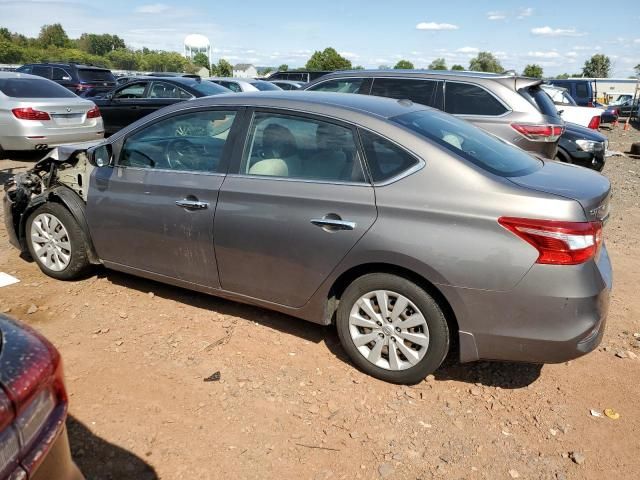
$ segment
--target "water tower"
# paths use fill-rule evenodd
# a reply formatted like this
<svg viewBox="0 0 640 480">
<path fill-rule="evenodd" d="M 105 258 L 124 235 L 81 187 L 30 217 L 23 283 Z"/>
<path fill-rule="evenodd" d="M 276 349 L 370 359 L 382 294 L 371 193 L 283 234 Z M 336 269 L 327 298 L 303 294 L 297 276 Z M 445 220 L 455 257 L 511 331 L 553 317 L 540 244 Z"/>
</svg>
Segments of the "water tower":
<svg viewBox="0 0 640 480">
<path fill-rule="evenodd" d="M 194 56 L 198 53 L 205 53 L 208 59 L 211 64 L 211 46 L 209 40 L 206 36 L 198 34 L 190 34 L 185 38 L 184 43 L 184 56 L 192 60 Z"/>
</svg>

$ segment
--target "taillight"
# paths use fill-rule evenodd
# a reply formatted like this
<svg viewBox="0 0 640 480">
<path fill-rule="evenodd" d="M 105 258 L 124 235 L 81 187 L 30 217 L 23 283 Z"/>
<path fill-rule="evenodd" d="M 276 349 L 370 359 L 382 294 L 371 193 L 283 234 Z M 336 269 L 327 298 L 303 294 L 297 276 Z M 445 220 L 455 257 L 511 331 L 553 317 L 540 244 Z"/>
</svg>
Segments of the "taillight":
<svg viewBox="0 0 640 480">
<path fill-rule="evenodd" d="M 14 116 L 19 119 L 26 120 L 50 120 L 50 117 L 48 113 L 43 111 L 35 110 L 30 107 L 25 108 L 18 108 L 12 109 Z"/>
<path fill-rule="evenodd" d="M 87 112 L 87 117 L 88 119 L 93 118 L 97 118 L 101 117 L 101 113 L 98 107 L 99 106 L 95 106 Z"/>
<path fill-rule="evenodd" d="M 502 217 L 497 220 L 503 226 L 538 250 L 539 254 L 536 264 L 574 265 L 586 262 L 595 256 L 602 242 L 602 223 L 598 221 L 592 222 L 570 222 L 508 217 Z"/>
<path fill-rule="evenodd" d="M 521 134 L 531 140 L 549 142 L 555 142 L 561 136 L 564 131 L 564 126 L 558 125 L 523 124 L 519 123 L 512 123 L 511 126 Z"/>
<path fill-rule="evenodd" d="M 593 107 L 594 105 L 592 100 L 589 100 L 587 103 L 587 107 Z"/>
<path fill-rule="evenodd" d="M 598 116 L 594 116 L 590 121 L 588 125 L 588 128 L 596 130 L 599 128 L 601 119 L 599 115 Z"/>
<path fill-rule="evenodd" d="M 12 405 L 5 393 L 0 388 L 0 478 L 5 478 L 6 475 L 17 466 L 20 449 L 20 442 L 16 429 L 11 425 L 14 417 Z"/>
</svg>

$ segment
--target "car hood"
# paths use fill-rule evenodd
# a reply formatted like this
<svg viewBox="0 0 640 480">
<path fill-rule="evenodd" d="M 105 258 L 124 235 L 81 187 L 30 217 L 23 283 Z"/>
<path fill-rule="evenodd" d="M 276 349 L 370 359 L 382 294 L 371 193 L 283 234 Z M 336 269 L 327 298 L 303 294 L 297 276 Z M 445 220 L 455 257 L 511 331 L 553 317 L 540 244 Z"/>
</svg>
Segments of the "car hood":
<svg viewBox="0 0 640 480">
<path fill-rule="evenodd" d="M 604 176 L 592 170 L 577 166 L 549 160 L 545 160 L 543 167 L 534 172 L 527 175 L 516 177 L 509 177 L 510 181 L 518 185 L 538 191 L 548 193 L 575 200 L 582 206 L 588 220 L 604 220 L 609 214 L 609 200 L 611 188 L 609 180 Z"/>
<path fill-rule="evenodd" d="M 98 139 L 85 142 L 81 142 L 73 144 L 63 145 L 56 147 L 49 152 L 38 163 L 51 160 L 51 159 L 57 162 L 64 162 L 68 160 L 77 153 L 86 151 L 90 148 L 104 142 L 104 139 Z"/>
</svg>

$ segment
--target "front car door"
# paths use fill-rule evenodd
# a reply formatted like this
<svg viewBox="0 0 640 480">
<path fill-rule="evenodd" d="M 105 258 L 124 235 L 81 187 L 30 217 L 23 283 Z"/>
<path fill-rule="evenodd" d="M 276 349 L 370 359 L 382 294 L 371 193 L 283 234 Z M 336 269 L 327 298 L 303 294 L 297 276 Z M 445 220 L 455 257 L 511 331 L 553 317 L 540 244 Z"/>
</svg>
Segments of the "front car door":
<svg viewBox="0 0 640 480">
<path fill-rule="evenodd" d="M 142 127 L 113 145 L 115 165 L 111 168 L 98 168 L 92 174 L 87 205 L 87 213 L 91 235 L 99 257 L 112 268 L 154 277 L 174 279 L 192 284 L 215 288 L 219 286 L 213 243 L 213 224 L 219 189 L 224 179 L 234 136 L 233 131 L 237 112 L 232 109 L 200 109 L 189 113 L 181 112 L 162 118 Z"/>
<path fill-rule="evenodd" d="M 372 225 L 377 215 L 373 188 L 364 173 L 355 130 L 350 126 L 320 117 L 258 109 L 253 113 L 245 146 L 238 165 L 232 168 L 221 188 L 214 230 L 216 253 L 222 288 L 235 293 L 290 307 L 302 307 L 332 271 Z"/>
<path fill-rule="evenodd" d="M 127 84 L 114 90 L 110 97 L 105 99 L 95 99 L 94 101 L 99 107 L 101 111 L 105 127 L 106 134 L 112 134 L 132 123 L 138 118 L 138 111 L 143 103 L 150 83 L 147 79 Z"/>
</svg>

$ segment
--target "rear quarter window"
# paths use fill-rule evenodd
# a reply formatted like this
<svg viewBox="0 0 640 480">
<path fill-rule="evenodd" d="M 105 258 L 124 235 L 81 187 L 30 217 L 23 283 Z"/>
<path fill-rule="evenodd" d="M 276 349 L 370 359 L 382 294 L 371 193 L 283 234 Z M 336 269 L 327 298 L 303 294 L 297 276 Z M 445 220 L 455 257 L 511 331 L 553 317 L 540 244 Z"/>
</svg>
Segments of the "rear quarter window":
<svg viewBox="0 0 640 480">
<path fill-rule="evenodd" d="M 365 130 L 360 130 L 360 135 L 364 149 L 366 159 L 373 181 L 377 183 L 386 181 L 398 176 L 407 171 L 419 163 L 419 160 L 409 153 L 395 144 L 378 135 Z"/>
<path fill-rule="evenodd" d="M 485 89 L 475 85 L 470 84 L 446 81 L 445 86 L 445 110 L 447 113 L 464 115 L 477 115 L 496 116 L 501 115 L 507 112 L 506 107 Z"/>
</svg>

